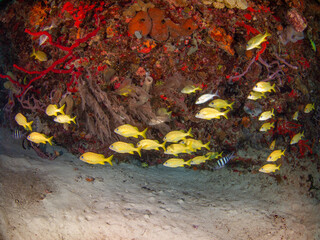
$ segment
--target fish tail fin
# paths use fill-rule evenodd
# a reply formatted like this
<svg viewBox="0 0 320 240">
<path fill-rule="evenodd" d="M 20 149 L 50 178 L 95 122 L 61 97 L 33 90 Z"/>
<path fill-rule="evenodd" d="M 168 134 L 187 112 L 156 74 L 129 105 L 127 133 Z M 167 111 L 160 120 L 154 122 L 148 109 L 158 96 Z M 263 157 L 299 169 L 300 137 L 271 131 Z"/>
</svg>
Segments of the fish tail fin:
<svg viewBox="0 0 320 240">
<path fill-rule="evenodd" d="M 223 151 L 217 156 L 218 157 L 222 157 Z"/>
<path fill-rule="evenodd" d="M 223 111 L 223 115 L 227 120 L 228 118 L 228 116 L 227 115 L 230 110 L 229 108 L 228 111 L 227 109 L 224 113 Z"/>
<path fill-rule="evenodd" d="M 210 151 L 210 146 L 209 148 L 210 141 L 203 146 Z"/>
<path fill-rule="evenodd" d="M 193 137 L 193 134 L 191 133 L 192 129 L 191 126 L 187 133 L 187 136 Z"/>
<path fill-rule="evenodd" d="M 184 164 L 190 166 L 191 164 L 192 159 L 189 160 L 184 163 Z"/>
<path fill-rule="evenodd" d="M 234 108 L 232 107 L 235 102 L 231 102 L 233 103 L 229 104 L 229 106 L 232 110 Z"/>
<path fill-rule="evenodd" d="M 165 146 L 166 142 L 165 140 L 161 145 L 161 147 L 162 147 L 165 152 L 166 150 Z"/>
<path fill-rule="evenodd" d="M 113 155 L 111 155 L 110 157 L 104 159 L 103 163 L 105 162 L 108 162 L 110 165 L 113 166 L 113 164 L 111 160 L 113 159 Z M 103 165 L 105 165 L 103 164 Z"/>
<path fill-rule="evenodd" d="M 214 94 L 215 95 L 218 97 L 220 97 L 218 94 L 218 88 Z"/>
<path fill-rule="evenodd" d="M 26 130 L 28 130 L 32 131 L 32 125 L 33 121 L 29 121 L 31 122 L 27 123 L 27 127 Z"/>
<path fill-rule="evenodd" d="M 282 153 L 283 157 L 285 154 L 284 154 L 286 150 L 286 148 Z"/>
<path fill-rule="evenodd" d="M 63 115 L 65 115 L 64 111 L 63 111 L 65 107 L 65 103 L 59 110 L 59 112 Z"/>
<path fill-rule="evenodd" d="M 141 158 L 141 147 L 137 147 L 139 148 L 136 148 L 136 151 L 139 155 Z"/>
<path fill-rule="evenodd" d="M 280 164 L 275 168 L 279 170 L 280 170 L 281 164 Z"/>
<path fill-rule="evenodd" d="M 76 116 L 74 118 L 73 117 L 71 121 L 75 123 L 76 124 L 75 120 Z"/>
<path fill-rule="evenodd" d="M 141 132 L 141 136 L 145 139 L 146 139 L 146 133 L 148 129 L 147 127 L 146 129 Z"/>
<path fill-rule="evenodd" d="M 266 28 L 266 32 L 265 35 L 266 37 L 271 36 L 271 32 L 270 34 Z"/>
<path fill-rule="evenodd" d="M 271 115 L 274 116 L 274 107 L 271 112 Z"/>
<path fill-rule="evenodd" d="M 52 142 L 53 136 L 47 139 L 47 140 L 50 145 L 52 145 Z"/>
<path fill-rule="evenodd" d="M 275 93 L 276 92 L 275 87 L 275 83 L 271 86 L 271 91 L 272 89 Z"/>
</svg>

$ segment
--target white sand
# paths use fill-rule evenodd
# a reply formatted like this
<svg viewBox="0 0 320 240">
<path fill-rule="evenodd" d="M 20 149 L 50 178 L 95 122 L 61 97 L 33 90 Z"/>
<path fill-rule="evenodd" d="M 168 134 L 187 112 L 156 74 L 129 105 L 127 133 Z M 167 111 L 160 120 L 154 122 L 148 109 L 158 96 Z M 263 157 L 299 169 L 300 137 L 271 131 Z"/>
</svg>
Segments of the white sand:
<svg viewBox="0 0 320 240">
<path fill-rule="evenodd" d="M 172 169 L 161 166 L 144 169 L 137 165 L 122 164 L 113 166 L 91 165 L 82 162 L 68 152 L 53 161 L 41 159 L 31 150 L 23 150 L 19 142 L 8 137 L 8 131 L 0 129 L 0 217 L 0 239 L 25 240 L 54 240 L 61 239 L 70 240 L 83 239 L 87 240 L 118 239 L 152 240 L 179 239 L 245 240 L 249 239 L 270 240 L 299 240 L 320 239 L 320 214 L 319 202 L 289 184 L 277 184 L 275 179 L 265 174 L 239 174 L 232 171 L 229 167 L 212 172 L 191 170 L 182 168 Z M 85 180 L 88 176 L 96 178 L 92 183 Z"/>
</svg>

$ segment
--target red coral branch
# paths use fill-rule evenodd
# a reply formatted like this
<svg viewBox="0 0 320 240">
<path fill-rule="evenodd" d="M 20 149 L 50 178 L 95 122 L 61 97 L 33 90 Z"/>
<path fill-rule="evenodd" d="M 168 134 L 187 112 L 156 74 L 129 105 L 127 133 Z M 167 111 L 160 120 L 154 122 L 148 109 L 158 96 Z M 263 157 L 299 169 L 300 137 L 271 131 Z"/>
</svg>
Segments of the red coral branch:
<svg viewBox="0 0 320 240">
<path fill-rule="evenodd" d="M 301 156 L 302 157 L 303 157 L 307 149 L 310 153 L 311 154 L 313 153 L 312 150 L 310 146 L 306 144 L 309 140 L 300 140 L 298 143 L 299 149 Z"/>
<path fill-rule="evenodd" d="M 23 85 L 18 82 L 13 80 L 10 76 L 4 75 L 0 75 L 1 78 L 7 78 L 13 83 L 17 85 L 22 88 L 22 89 L 21 93 L 17 96 L 16 97 L 18 98 L 22 96 L 25 92 L 31 85 L 33 82 L 43 77 L 50 72 L 64 74 L 71 73 L 74 71 L 71 69 L 56 69 L 55 67 L 60 64 L 64 63 L 72 55 L 72 59 L 67 62 L 64 66 L 65 67 L 70 64 L 70 61 L 75 59 L 73 55 L 73 49 L 77 47 L 82 43 L 87 41 L 90 38 L 96 35 L 100 29 L 100 27 L 97 28 L 97 29 L 90 33 L 88 35 L 81 39 L 77 39 L 74 44 L 73 44 L 69 47 L 67 47 L 57 44 L 52 41 L 52 35 L 45 31 L 39 32 L 34 33 L 27 29 L 26 28 L 25 32 L 33 36 L 40 36 L 44 34 L 48 36 L 49 42 L 52 45 L 64 51 L 68 52 L 65 56 L 55 61 L 51 66 L 46 69 L 42 71 L 30 71 L 18 66 L 14 64 L 13 66 L 17 69 L 26 73 L 31 74 L 37 74 L 39 75 L 31 79 L 27 85 Z"/>
</svg>

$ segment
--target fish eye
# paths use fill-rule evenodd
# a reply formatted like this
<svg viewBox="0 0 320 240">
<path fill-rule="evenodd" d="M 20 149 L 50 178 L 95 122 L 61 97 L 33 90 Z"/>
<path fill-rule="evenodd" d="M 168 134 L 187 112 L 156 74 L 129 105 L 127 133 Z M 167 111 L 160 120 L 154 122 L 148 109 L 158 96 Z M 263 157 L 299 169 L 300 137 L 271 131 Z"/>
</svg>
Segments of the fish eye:
<svg viewBox="0 0 320 240">
<path fill-rule="evenodd" d="M 164 139 L 167 139 L 165 136 Z"/>
</svg>

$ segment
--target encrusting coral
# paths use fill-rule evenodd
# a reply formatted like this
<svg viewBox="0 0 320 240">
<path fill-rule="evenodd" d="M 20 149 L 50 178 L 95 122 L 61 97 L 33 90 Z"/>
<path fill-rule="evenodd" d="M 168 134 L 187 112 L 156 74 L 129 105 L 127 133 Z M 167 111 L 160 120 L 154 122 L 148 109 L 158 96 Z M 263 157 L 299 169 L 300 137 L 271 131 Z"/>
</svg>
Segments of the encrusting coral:
<svg viewBox="0 0 320 240">
<path fill-rule="evenodd" d="M 155 40 L 160 42 L 165 41 L 169 38 L 169 35 L 175 38 L 179 36 L 188 36 L 192 34 L 198 27 L 194 20 L 191 18 L 186 19 L 182 24 L 177 24 L 170 20 L 165 17 L 165 11 L 158 8 L 149 8 L 147 12 L 141 11 L 137 13 L 135 17 L 129 22 L 128 31 L 131 35 L 135 35 L 137 30 L 142 36 L 146 36 L 149 34 Z"/>
<path fill-rule="evenodd" d="M 143 37 L 149 34 L 151 30 L 152 24 L 151 20 L 147 12 L 141 11 L 136 14 L 136 15 L 130 22 L 128 26 L 128 32 L 132 35 L 134 35 L 136 31 L 139 31 Z"/>
</svg>

